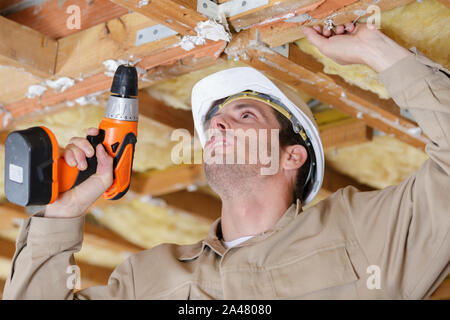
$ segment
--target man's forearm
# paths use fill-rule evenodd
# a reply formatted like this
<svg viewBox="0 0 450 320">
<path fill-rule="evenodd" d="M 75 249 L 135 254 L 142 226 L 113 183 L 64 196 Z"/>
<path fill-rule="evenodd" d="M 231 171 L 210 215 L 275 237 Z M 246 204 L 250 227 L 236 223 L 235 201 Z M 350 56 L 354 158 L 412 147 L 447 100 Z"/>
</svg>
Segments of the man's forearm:
<svg viewBox="0 0 450 320">
<path fill-rule="evenodd" d="M 382 72 L 388 69 L 399 61 L 409 56 L 413 55 L 413 53 L 407 50 L 398 44 L 388 37 L 381 33 L 380 39 L 369 44 L 365 46 L 363 54 L 363 59 L 367 65 L 373 69 L 378 73 Z"/>
</svg>

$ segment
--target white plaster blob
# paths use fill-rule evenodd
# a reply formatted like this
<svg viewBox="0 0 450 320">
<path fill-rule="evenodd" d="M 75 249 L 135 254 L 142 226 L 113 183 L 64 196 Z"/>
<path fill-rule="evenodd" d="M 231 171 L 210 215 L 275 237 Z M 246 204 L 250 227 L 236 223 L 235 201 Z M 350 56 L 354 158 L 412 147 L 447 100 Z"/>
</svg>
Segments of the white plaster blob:
<svg viewBox="0 0 450 320">
<path fill-rule="evenodd" d="M 10 112 L 1 104 L 0 105 L 0 115 L 4 113 L 3 122 L 3 128 L 5 128 L 8 124 L 12 118 L 12 116 Z"/>
<path fill-rule="evenodd" d="M 103 62 L 103 64 L 107 70 L 108 71 L 104 72 L 107 76 L 113 77 L 115 72 L 120 65 L 125 64 L 129 64 L 129 61 L 125 60 L 116 60 L 110 59 Z"/>
<path fill-rule="evenodd" d="M 150 0 L 140 0 L 138 4 L 138 7 L 141 8 L 143 6 L 148 5 L 149 1 Z"/>
<path fill-rule="evenodd" d="M 32 85 L 28 87 L 28 90 L 26 94 L 26 97 L 32 99 L 36 97 L 40 97 L 47 89 L 45 86 L 39 85 Z"/>
<path fill-rule="evenodd" d="M 140 197 L 139 196 L 139 200 L 144 203 L 148 203 L 154 206 L 161 207 L 166 207 L 167 203 L 162 199 L 158 198 L 154 198 L 150 195 L 144 195 Z"/>
<path fill-rule="evenodd" d="M 96 97 L 98 95 L 94 94 L 96 95 L 89 95 L 81 97 L 78 98 L 74 100 L 76 103 L 82 106 L 89 104 L 95 104 L 95 105 L 99 104 L 99 103 Z"/>
<path fill-rule="evenodd" d="M 55 80 L 48 80 L 44 82 L 45 85 L 52 88 L 56 91 L 61 92 L 65 91 L 66 89 L 72 87 L 75 83 L 76 82 L 72 79 L 67 77 L 62 77 Z"/>
<path fill-rule="evenodd" d="M 207 39 L 215 41 L 224 40 L 228 42 L 232 39 L 230 35 L 221 24 L 218 23 L 211 19 L 210 20 L 199 22 L 194 30 L 197 32 L 197 36 L 190 36 L 188 35 L 183 37 L 179 44 L 184 50 L 188 51 L 193 49 L 197 45 L 201 45 L 205 43 Z"/>
</svg>

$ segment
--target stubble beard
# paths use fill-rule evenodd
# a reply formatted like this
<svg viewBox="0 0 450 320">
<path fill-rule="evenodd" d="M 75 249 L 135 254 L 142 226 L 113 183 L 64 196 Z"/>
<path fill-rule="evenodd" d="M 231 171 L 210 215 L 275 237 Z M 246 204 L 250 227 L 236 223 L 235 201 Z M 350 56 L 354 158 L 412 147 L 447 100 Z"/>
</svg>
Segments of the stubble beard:
<svg viewBox="0 0 450 320">
<path fill-rule="evenodd" d="M 222 199 L 227 198 L 232 198 L 237 194 L 242 195 L 243 192 L 249 192 L 257 182 L 260 176 L 260 170 L 261 166 L 257 164 L 208 164 L 204 163 L 204 169 L 205 175 L 209 185 L 216 193 L 220 195 Z"/>
</svg>

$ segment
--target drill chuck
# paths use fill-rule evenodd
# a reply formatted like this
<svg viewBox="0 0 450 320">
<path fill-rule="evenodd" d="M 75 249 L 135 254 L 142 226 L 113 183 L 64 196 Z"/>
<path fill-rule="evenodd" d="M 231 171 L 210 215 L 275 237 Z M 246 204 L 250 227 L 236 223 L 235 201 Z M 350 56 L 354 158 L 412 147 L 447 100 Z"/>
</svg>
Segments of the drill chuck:
<svg viewBox="0 0 450 320">
<path fill-rule="evenodd" d="M 111 87 L 111 93 L 119 95 L 122 97 L 136 97 L 138 94 L 138 77 L 137 72 L 135 67 L 123 65 L 120 65 L 117 69 L 114 75 L 113 83 Z"/>
<path fill-rule="evenodd" d="M 105 117 L 111 119 L 129 121 L 138 121 L 138 100 L 135 98 L 127 98 L 111 95 L 108 99 L 107 106 L 105 112 Z"/>
</svg>

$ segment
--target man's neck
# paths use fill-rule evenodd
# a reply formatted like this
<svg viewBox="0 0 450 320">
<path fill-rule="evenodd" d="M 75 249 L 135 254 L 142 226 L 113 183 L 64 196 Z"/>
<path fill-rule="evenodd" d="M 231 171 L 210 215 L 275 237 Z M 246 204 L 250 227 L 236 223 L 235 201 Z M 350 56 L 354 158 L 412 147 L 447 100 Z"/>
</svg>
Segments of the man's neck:
<svg viewBox="0 0 450 320">
<path fill-rule="evenodd" d="M 222 197 L 222 211 L 221 220 L 222 234 L 225 241 L 231 241 L 241 237 L 259 234 L 272 228 L 291 205 L 291 196 L 285 183 L 274 181 L 262 181 L 259 183 L 254 183 L 244 190 L 237 190 L 231 194 Z"/>
</svg>

